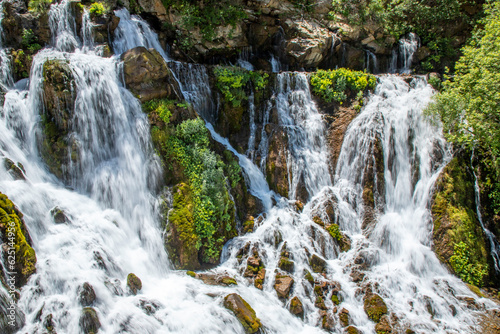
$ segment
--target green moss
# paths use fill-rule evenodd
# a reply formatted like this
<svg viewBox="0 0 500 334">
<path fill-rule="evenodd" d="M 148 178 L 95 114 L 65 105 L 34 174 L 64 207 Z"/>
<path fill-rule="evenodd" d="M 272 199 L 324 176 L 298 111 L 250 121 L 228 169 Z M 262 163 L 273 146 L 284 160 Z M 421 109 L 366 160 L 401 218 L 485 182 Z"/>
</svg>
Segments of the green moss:
<svg viewBox="0 0 500 334">
<path fill-rule="evenodd" d="M 339 305 L 340 303 L 339 297 L 336 294 L 332 294 L 331 301 L 332 299 L 332 301 L 335 305 Z"/>
<path fill-rule="evenodd" d="M 6 195 L 0 193 L 0 231 L 2 235 L 2 238 L 6 244 L 14 249 L 15 259 L 15 264 L 7 267 L 8 271 L 17 272 L 18 279 L 16 281 L 16 285 L 19 287 L 25 283 L 29 276 L 36 272 L 36 255 L 34 250 L 31 246 L 29 241 L 30 239 L 27 229 L 22 219 L 22 215 L 17 209 L 14 204 L 10 201 Z M 3 252 L 6 259 L 5 263 L 11 263 L 7 261 L 8 252 Z"/>
<path fill-rule="evenodd" d="M 434 228 L 435 250 L 438 256 L 442 261 L 447 262 L 456 274 L 467 283 L 481 287 L 488 273 L 488 255 L 483 234 L 475 213 L 474 185 L 464 166 L 465 162 L 459 158 L 454 158 L 445 169 L 437 183 L 432 209 L 434 221 Z"/>
<path fill-rule="evenodd" d="M 194 277 L 192 278 L 196 277 L 196 273 L 192 271 L 188 271 L 185 273 L 189 276 Z"/>
<path fill-rule="evenodd" d="M 243 326 L 246 332 L 250 334 L 257 333 L 262 325 L 259 318 L 257 318 L 256 313 L 250 305 L 242 298 L 236 294 L 230 294 L 224 298 L 224 306 L 233 312 Z"/>
<path fill-rule="evenodd" d="M 143 103 L 142 108 L 145 113 L 153 113 L 157 114 L 159 118 L 163 121 L 164 125 L 168 125 L 170 122 L 170 118 L 172 115 L 171 111 L 174 106 L 174 101 L 166 99 L 154 99 Z"/>
<path fill-rule="evenodd" d="M 38 14 L 44 13 L 48 11 L 53 0 L 30 0 L 28 4 L 28 10 L 31 12 Z"/>
<path fill-rule="evenodd" d="M 314 279 L 311 273 L 307 270 L 305 270 L 304 278 L 312 285 L 314 284 Z"/>
<path fill-rule="evenodd" d="M 369 318 L 375 322 L 379 322 L 382 316 L 388 313 L 388 310 L 386 304 L 380 296 L 376 294 L 370 294 L 365 297 L 364 304 L 364 309 Z"/>
<path fill-rule="evenodd" d="M 314 93 L 325 101 L 328 102 L 336 102 L 342 104 L 342 102 L 346 100 L 349 95 L 358 95 L 358 93 L 370 89 L 374 89 L 376 84 L 376 77 L 361 71 L 355 71 L 343 68 L 335 70 L 319 70 L 312 75 L 310 81 Z"/>
<path fill-rule="evenodd" d="M 341 233 L 340 232 L 339 226 L 337 224 L 333 224 L 329 226 L 328 225 L 327 230 L 334 240 L 340 241 L 342 237 Z"/>
<path fill-rule="evenodd" d="M 226 285 L 237 285 L 237 283 L 235 279 L 231 277 L 223 277 L 221 281 L 221 283 L 222 283 Z"/>
</svg>

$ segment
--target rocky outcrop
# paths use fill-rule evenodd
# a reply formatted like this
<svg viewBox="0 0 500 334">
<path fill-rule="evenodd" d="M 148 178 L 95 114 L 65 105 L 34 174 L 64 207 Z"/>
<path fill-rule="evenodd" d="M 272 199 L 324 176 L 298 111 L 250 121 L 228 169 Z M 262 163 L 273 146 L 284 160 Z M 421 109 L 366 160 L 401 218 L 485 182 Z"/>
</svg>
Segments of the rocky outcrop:
<svg viewBox="0 0 500 334">
<path fill-rule="evenodd" d="M 12 273 L 11 276 L 14 288 L 20 288 L 25 285 L 30 276 L 35 273 L 37 260 L 35 252 L 32 246 L 32 241 L 26 226 L 23 220 L 23 215 L 8 197 L 0 192 L 0 231 L 4 244 L 1 246 L 8 250 L 3 252 L 4 259 L 4 263 L 9 263 L 7 270 Z M 14 250 L 15 260 L 14 265 L 8 258 L 10 250 Z M 9 280 L 7 284 L 12 285 Z"/>
<path fill-rule="evenodd" d="M 288 137 L 284 129 L 275 127 L 274 131 L 270 133 L 269 145 L 266 163 L 266 179 L 271 189 L 277 193 L 284 197 L 288 197 L 289 189 L 289 180 L 292 176 L 289 173 L 289 169 L 287 165 Z M 267 127 L 271 129 L 271 126 Z"/>
<path fill-rule="evenodd" d="M 92 286 L 87 282 L 85 282 L 79 289 L 79 300 L 80 304 L 84 307 L 87 307 L 92 306 L 96 299 L 96 295 L 94 290 Z"/>
<path fill-rule="evenodd" d="M 79 155 L 78 150 L 78 144 L 72 139 L 68 135 L 71 129 L 76 95 L 74 78 L 68 63 L 66 60 L 55 60 L 46 60 L 43 66 L 43 101 L 42 126 L 43 138 L 39 145 L 41 154 L 50 171 L 60 179 L 65 180 L 68 176 L 66 173 L 68 165 L 77 161 Z"/>
<path fill-rule="evenodd" d="M 250 334 L 255 333 L 259 333 L 262 326 L 259 317 L 258 319 L 255 312 L 252 308 L 242 297 L 237 294 L 233 293 L 228 295 L 224 298 L 224 306 L 233 312 L 243 326 L 246 332 Z"/>
<path fill-rule="evenodd" d="M 147 49 L 143 47 L 136 47 L 122 54 L 121 58 L 124 63 L 123 68 L 124 77 L 127 88 L 142 102 L 148 101 L 154 99 L 168 98 L 176 100 L 181 99 L 181 94 L 177 83 L 171 72 L 168 68 L 166 63 L 158 51 L 151 49 Z"/>
<path fill-rule="evenodd" d="M 475 210 L 475 198 L 474 179 L 468 170 L 469 160 L 458 154 L 447 166 L 442 172 L 436 183 L 431 209 L 434 223 L 433 236 L 433 248 L 439 259 L 448 265 L 451 270 L 466 282 L 475 285 L 481 286 L 486 282 L 488 274 L 488 260 L 487 241 L 477 218 Z"/>
</svg>

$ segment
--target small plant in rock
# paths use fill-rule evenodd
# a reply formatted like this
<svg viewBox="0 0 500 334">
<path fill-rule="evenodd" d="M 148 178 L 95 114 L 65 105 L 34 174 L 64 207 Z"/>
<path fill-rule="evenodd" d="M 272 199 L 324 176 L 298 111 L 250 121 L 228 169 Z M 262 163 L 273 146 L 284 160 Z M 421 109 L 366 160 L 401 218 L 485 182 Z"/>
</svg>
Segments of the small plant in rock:
<svg viewBox="0 0 500 334">
<path fill-rule="evenodd" d="M 30 0 L 28 4 L 28 10 L 33 13 L 39 14 L 47 12 L 51 5 L 53 0 Z"/>
</svg>

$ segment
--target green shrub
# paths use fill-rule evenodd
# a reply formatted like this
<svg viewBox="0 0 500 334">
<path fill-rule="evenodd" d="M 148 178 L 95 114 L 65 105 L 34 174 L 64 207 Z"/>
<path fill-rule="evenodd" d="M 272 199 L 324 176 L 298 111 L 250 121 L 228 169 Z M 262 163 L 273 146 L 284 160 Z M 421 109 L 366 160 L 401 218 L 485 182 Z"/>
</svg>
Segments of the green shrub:
<svg viewBox="0 0 500 334">
<path fill-rule="evenodd" d="M 38 39 L 31 29 L 23 29 L 22 38 L 22 39 L 21 43 L 23 48 L 28 50 L 30 53 L 34 53 L 42 48 L 40 44 L 38 43 Z"/>
<path fill-rule="evenodd" d="M 313 92 L 327 102 L 336 102 L 341 103 L 346 100 L 350 93 L 355 93 L 356 95 L 360 92 L 364 92 L 365 90 L 374 88 L 377 80 L 375 76 L 361 71 L 355 71 L 343 68 L 335 70 L 319 70 L 312 75 L 310 80 Z"/>
<path fill-rule="evenodd" d="M 156 112 L 162 121 L 167 125 L 169 124 L 171 115 L 171 111 L 170 109 L 174 107 L 174 103 L 175 102 L 164 99 L 153 99 L 155 100 L 148 101 L 143 104 L 143 110 L 147 113 L 152 112 Z"/>
<path fill-rule="evenodd" d="M 335 224 L 331 224 L 333 225 L 328 226 L 327 231 L 328 231 L 334 240 L 340 241 L 342 237 L 339 227 L 339 225 Z"/>
<path fill-rule="evenodd" d="M 459 243 L 454 245 L 454 254 L 451 256 L 450 261 L 451 266 L 461 279 L 466 282 L 475 286 L 481 287 L 483 284 L 483 277 L 487 276 L 488 270 L 488 266 L 483 266 L 482 264 L 474 262 L 472 258 L 470 253 L 469 248 L 463 241 Z"/>
<path fill-rule="evenodd" d="M 206 262 L 210 262 L 219 257 L 226 236 L 231 236 L 234 228 L 234 204 L 230 199 L 226 186 L 226 179 L 224 173 L 225 165 L 217 154 L 210 149 L 210 143 L 209 134 L 202 119 L 198 119 L 187 120 L 178 125 L 175 130 L 175 135 L 169 137 L 164 144 L 171 157 L 180 163 L 188 180 L 192 193 L 194 230 L 198 240 L 196 246 L 198 250 L 203 247 L 202 259 Z"/>
<path fill-rule="evenodd" d="M 94 2 L 96 3 L 92 3 L 89 9 L 90 14 L 97 17 L 101 16 L 105 14 L 106 10 L 103 4 L 98 2 Z"/>
<path fill-rule="evenodd" d="M 28 4 L 28 10 L 31 12 L 39 14 L 47 12 L 50 7 L 51 3 L 52 5 L 52 0 L 30 0 Z"/>
<path fill-rule="evenodd" d="M 247 18 L 247 14 L 240 5 L 230 0 L 205 0 L 202 5 L 198 2 L 187 0 L 163 0 L 163 3 L 166 8 L 172 7 L 179 11 L 182 17 L 182 26 L 187 30 L 191 30 L 194 28 L 199 28 L 202 35 L 205 40 L 212 41 L 216 38 L 216 28 L 219 26 L 225 26 L 229 25 L 234 26 L 242 20 Z"/>
<path fill-rule="evenodd" d="M 248 99 L 245 89 L 250 82 L 253 82 L 255 91 L 263 90 L 268 84 L 268 73 L 249 71 L 242 68 L 232 66 L 234 67 L 215 67 L 214 72 L 216 79 L 216 86 L 222 93 L 227 102 L 231 102 L 233 107 L 240 107 L 243 101 Z"/>
</svg>

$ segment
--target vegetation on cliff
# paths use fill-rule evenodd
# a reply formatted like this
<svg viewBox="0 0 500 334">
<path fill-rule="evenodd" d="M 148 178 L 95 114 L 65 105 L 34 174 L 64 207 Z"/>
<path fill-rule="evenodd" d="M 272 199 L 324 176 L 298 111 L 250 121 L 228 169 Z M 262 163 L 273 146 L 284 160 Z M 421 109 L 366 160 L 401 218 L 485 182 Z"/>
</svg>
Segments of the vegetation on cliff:
<svg viewBox="0 0 500 334">
<path fill-rule="evenodd" d="M 341 104 L 351 95 L 357 96 L 361 98 L 364 92 L 369 89 L 374 89 L 377 81 L 376 76 L 360 71 L 355 71 L 343 68 L 335 70 L 319 70 L 312 74 L 310 81 L 313 92 L 327 102 L 336 102 Z"/>
<path fill-rule="evenodd" d="M 483 193 L 488 194 L 492 209 L 496 215 L 500 214 L 500 120 L 499 116 L 500 108 L 499 102 L 500 86 L 500 69 L 498 65 L 500 61 L 500 2 L 492 2 L 486 6 L 486 16 L 479 27 L 484 26 L 484 29 L 477 29 L 469 45 L 463 49 L 463 55 L 456 64 L 455 75 L 443 83 L 443 90 L 429 107 L 430 112 L 439 115 L 442 121 L 446 138 L 456 146 L 481 155 L 481 164 L 485 165 L 488 172 L 481 176 L 482 181 L 481 185 Z"/>
</svg>

